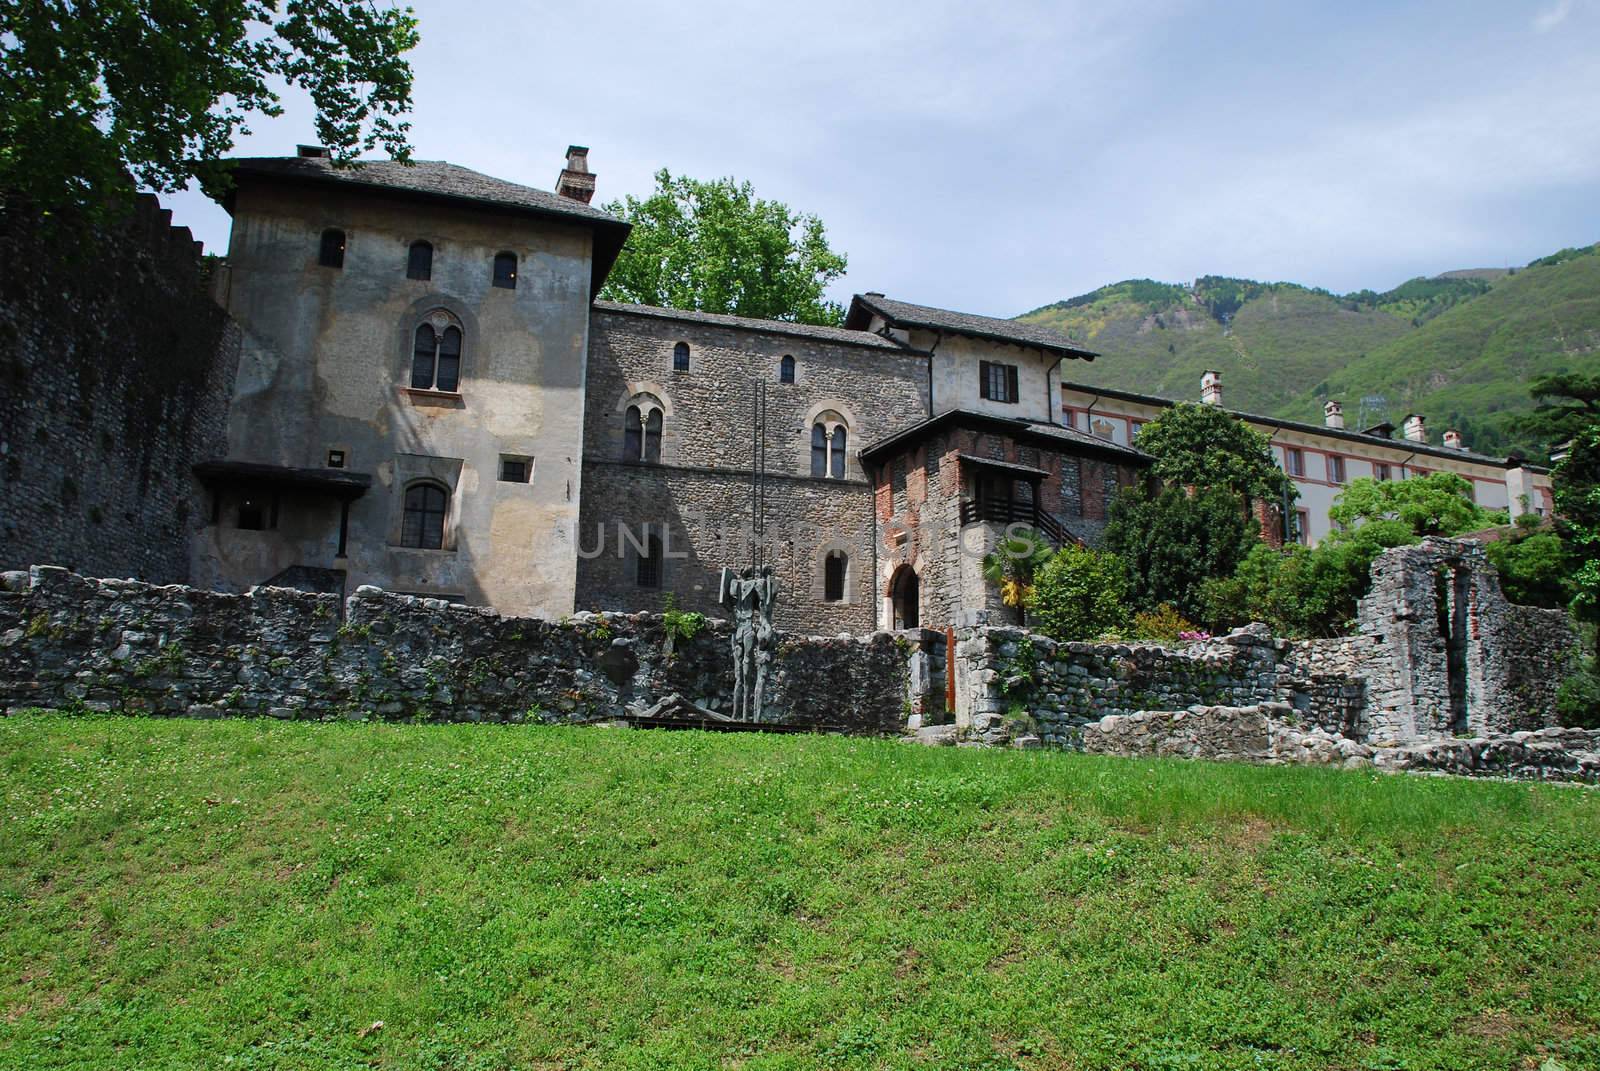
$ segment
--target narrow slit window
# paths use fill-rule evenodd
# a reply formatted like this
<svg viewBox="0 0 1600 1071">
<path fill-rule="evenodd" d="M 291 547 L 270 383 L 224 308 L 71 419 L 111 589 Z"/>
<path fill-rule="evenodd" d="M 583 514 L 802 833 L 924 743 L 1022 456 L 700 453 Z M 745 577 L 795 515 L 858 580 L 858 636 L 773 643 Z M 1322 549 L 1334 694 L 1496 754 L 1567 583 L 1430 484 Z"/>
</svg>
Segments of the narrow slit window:
<svg viewBox="0 0 1600 1071">
<path fill-rule="evenodd" d="M 795 358 L 791 355 L 784 355 L 780 363 L 780 382 L 786 384 L 793 384 L 795 381 L 795 373 L 796 369 Z"/>
<path fill-rule="evenodd" d="M 321 266 L 339 269 L 343 268 L 346 246 L 346 236 L 344 230 L 329 228 L 322 232 L 319 251 L 319 262 Z"/>
<path fill-rule="evenodd" d="M 689 370 L 690 364 L 690 348 L 687 343 L 679 341 L 674 347 L 673 356 L 673 365 L 674 371 L 685 372 Z"/>
<path fill-rule="evenodd" d="M 662 579 L 662 560 L 663 556 L 661 540 L 652 534 L 646 541 L 646 549 L 639 557 L 637 562 L 636 579 L 638 588 L 657 589 L 661 587 Z"/>
<path fill-rule="evenodd" d="M 435 357 L 437 346 L 437 336 L 432 326 L 425 323 L 418 326 L 415 335 L 411 386 L 416 389 L 427 390 L 433 387 Z"/>
<path fill-rule="evenodd" d="M 844 598 L 846 573 L 848 558 L 842 551 L 833 551 L 826 556 L 824 564 L 824 602 L 841 602 Z"/>
<path fill-rule="evenodd" d="M 406 274 L 408 279 L 417 280 L 431 280 L 431 269 L 433 254 L 433 248 L 430 242 L 420 240 L 412 243 L 409 248 Z"/>
<path fill-rule="evenodd" d="M 503 252 L 496 255 L 493 262 L 493 286 L 500 288 L 515 289 L 517 284 L 518 264 L 516 255 L 509 252 Z"/>
</svg>

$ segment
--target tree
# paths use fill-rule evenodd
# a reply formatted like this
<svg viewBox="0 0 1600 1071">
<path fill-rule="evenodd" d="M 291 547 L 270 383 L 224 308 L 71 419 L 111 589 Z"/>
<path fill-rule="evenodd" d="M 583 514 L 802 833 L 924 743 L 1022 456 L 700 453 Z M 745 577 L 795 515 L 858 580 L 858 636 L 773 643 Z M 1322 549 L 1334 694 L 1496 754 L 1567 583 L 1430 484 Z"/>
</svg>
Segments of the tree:
<svg viewBox="0 0 1600 1071">
<path fill-rule="evenodd" d="M 1571 576 L 1576 595 L 1571 606 L 1578 617 L 1589 624 L 1600 624 L 1600 422 L 1596 422 L 1572 438 L 1566 454 L 1553 470 L 1552 479 L 1558 530 L 1575 567 Z"/>
<path fill-rule="evenodd" d="M 282 113 L 274 81 L 307 91 L 316 106 L 316 134 L 340 162 L 379 146 L 396 159 L 406 159 L 408 123 L 398 120 L 410 107 L 411 71 L 403 55 L 417 44 L 416 21 L 409 9 L 380 8 L 362 0 L 288 0 L 282 14 L 273 0 L 0 0 L 0 191 L 20 196 L 41 212 L 97 214 L 114 195 L 131 193 L 129 178 L 157 191 L 172 191 L 196 179 L 211 193 L 226 184 L 222 158 L 253 114 L 275 116 Z"/>
<path fill-rule="evenodd" d="M 1328 512 L 1336 528 L 1330 539 L 1352 539 L 1357 529 L 1371 525 L 1392 526 L 1397 541 L 1379 540 L 1395 546 L 1430 536 L 1450 536 L 1507 523 L 1505 514 L 1485 510 L 1472 501 L 1472 484 L 1465 478 L 1452 473 L 1441 472 L 1399 481 L 1379 481 L 1369 478 L 1356 479 L 1348 485 Z M 1373 540 L 1378 533 L 1369 530 L 1362 538 Z"/>
<path fill-rule="evenodd" d="M 1265 500 L 1276 505 L 1295 496 L 1292 483 L 1275 462 L 1267 437 L 1216 406 L 1180 401 L 1141 428 L 1135 445 L 1154 458 L 1151 475 L 1169 485 L 1228 489 L 1243 500 Z"/>
<path fill-rule="evenodd" d="M 1108 630 L 1124 627 L 1128 619 L 1126 600 L 1128 578 L 1125 564 L 1114 555 L 1077 546 L 1069 546 L 1059 551 L 1040 567 L 1035 577 L 1032 620 L 1042 630 L 1057 641 L 1092 640 Z"/>
<path fill-rule="evenodd" d="M 1561 373 L 1537 377 L 1530 386 L 1530 394 L 1538 404 L 1533 412 L 1516 419 L 1512 425 L 1517 432 L 1535 437 L 1547 447 L 1556 447 L 1576 437 L 1586 428 L 1600 423 L 1600 374 Z"/>
<path fill-rule="evenodd" d="M 1002 602 L 1016 610 L 1019 623 L 1024 622 L 1026 609 L 1032 603 L 1034 596 L 1034 583 L 1037 572 L 1054 552 L 1049 543 L 1030 530 L 1025 529 L 1014 531 L 1008 528 L 1006 535 L 999 541 L 994 551 L 985 556 L 982 565 L 984 578 L 1000 590 Z"/>
<path fill-rule="evenodd" d="M 656 174 L 656 192 L 642 201 L 631 196 L 604 206 L 606 211 L 631 223 L 634 229 L 609 275 L 602 296 L 614 300 L 681 309 L 814 324 L 840 324 L 844 318 L 841 306 L 824 298 L 825 287 L 846 270 L 847 258 L 829 247 L 824 226 L 817 217 L 798 213 L 780 202 L 757 199 L 750 184 L 727 178 L 711 181 L 673 176 L 664 168 Z"/>
<path fill-rule="evenodd" d="M 1564 543 L 1555 530 L 1542 526 L 1536 514 L 1524 514 L 1517 518 L 1517 530 L 1513 535 L 1487 544 L 1487 558 L 1499 574 L 1503 591 L 1511 602 L 1564 610 L 1575 596 L 1570 577 L 1571 568 Z"/>
<path fill-rule="evenodd" d="M 1191 493 L 1177 486 L 1154 491 L 1138 486 L 1125 489 L 1114 499 L 1101 545 L 1124 561 L 1131 574 L 1130 600 L 1136 609 L 1149 612 L 1166 603 L 1188 618 L 1199 617 L 1203 608 L 1200 588 L 1208 578 L 1231 576 L 1259 537 L 1259 525 L 1243 513 L 1240 498 L 1226 487 L 1208 488 Z"/>
</svg>

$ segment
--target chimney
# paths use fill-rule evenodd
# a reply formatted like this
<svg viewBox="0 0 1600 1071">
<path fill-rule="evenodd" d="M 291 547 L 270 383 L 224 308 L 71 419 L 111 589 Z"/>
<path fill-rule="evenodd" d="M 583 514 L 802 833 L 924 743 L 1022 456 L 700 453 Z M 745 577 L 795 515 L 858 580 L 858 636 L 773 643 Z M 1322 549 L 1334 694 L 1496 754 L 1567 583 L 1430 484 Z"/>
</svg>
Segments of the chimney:
<svg viewBox="0 0 1600 1071">
<path fill-rule="evenodd" d="M 1443 436 L 1443 445 L 1448 448 L 1453 449 L 1460 450 L 1464 449 L 1461 433 L 1456 429 L 1447 429 Z"/>
<path fill-rule="evenodd" d="M 299 158 L 328 159 L 331 155 L 330 151 L 326 146 L 300 144 L 297 148 L 297 154 Z"/>
<path fill-rule="evenodd" d="M 1324 407 L 1325 427 L 1339 429 L 1345 429 L 1345 422 L 1341 403 L 1336 400 L 1329 400 Z"/>
<path fill-rule="evenodd" d="M 588 147 L 568 146 L 566 166 L 559 175 L 556 186 L 556 192 L 561 196 L 588 204 L 594 195 L 596 186 L 596 178 L 588 169 L 587 161 Z"/>
<path fill-rule="evenodd" d="M 1403 422 L 1403 433 L 1405 440 L 1422 443 L 1427 443 L 1427 434 L 1423 415 L 1413 413 L 1406 416 Z"/>
<path fill-rule="evenodd" d="M 1213 370 L 1206 370 L 1203 374 L 1201 384 L 1201 400 L 1205 405 L 1222 406 L 1221 372 Z"/>
</svg>

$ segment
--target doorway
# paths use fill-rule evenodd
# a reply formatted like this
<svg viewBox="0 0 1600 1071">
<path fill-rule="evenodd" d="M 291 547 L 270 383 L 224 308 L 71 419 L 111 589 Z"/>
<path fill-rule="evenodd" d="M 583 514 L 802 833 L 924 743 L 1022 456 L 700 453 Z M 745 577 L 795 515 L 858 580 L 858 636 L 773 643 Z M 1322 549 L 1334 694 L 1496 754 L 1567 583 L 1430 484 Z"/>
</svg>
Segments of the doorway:
<svg viewBox="0 0 1600 1071">
<path fill-rule="evenodd" d="M 908 565 L 901 565 L 892 576 L 890 586 L 890 595 L 892 611 L 891 627 L 895 630 L 909 629 L 920 627 L 919 580 L 914 570 Z"/>
</svg>

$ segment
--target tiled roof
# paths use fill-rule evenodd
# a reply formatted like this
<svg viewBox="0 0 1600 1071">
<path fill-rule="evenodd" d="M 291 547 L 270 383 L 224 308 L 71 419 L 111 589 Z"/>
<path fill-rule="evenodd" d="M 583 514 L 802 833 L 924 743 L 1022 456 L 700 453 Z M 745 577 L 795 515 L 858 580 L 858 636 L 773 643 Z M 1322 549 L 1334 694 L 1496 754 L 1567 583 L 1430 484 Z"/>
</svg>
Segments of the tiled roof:
<svg viewBox="0 0 1600 1071">
<path fill-rule="evenodd" d="M 617 313 L 680 321 L 822 341 L 847 344 L 920 356 L 922 352 L 871 332 L 842 328 L 683 310 L 602 300 L 594 302 L 595 311 Z"/>
<path fill-rule="evenodd" d="M 621 221 L 589 205 L 546 191 L 496 178 L 444 161 L 417 161 L 407 164 L 391 161 L 365 161 L 339 168 L 325 157 L 255 157 L 229 160 L 235 175 L 258 175 L 263 177 L 365 186 L 570 217 L 577 219 L 626 226 Z"/>
<path fill-rule="evenodd" d="M 946 411 L 903 428 L 865 446 L 861 451 L 862 460 L 871 463 L 876 457 L 885 456 L 916 442 L 940 428 L 951 425 L 996 431 L 1022 441 L 1048 444 L 1057 449 L 1109 456 L 1134 464 L 1148 464 L 1152 459 L 1143 452 L 1108 440 L 1054 424 L 999 416 L 968 410 L 955 409 Z"/>
<path fill-rule="evenodd" d="M 853 298 L 846 326 L 865 328 L 873 312 L 897 326 L 939 330 L 1018 345 L 1038 348 L 1070 358 L 1093 360 L 1097 354 L 1076 344 L 1066 335 L 1034 324 L 958 312 L 894 300 L 877 294 L 858 294 Z"/>
</svg>

